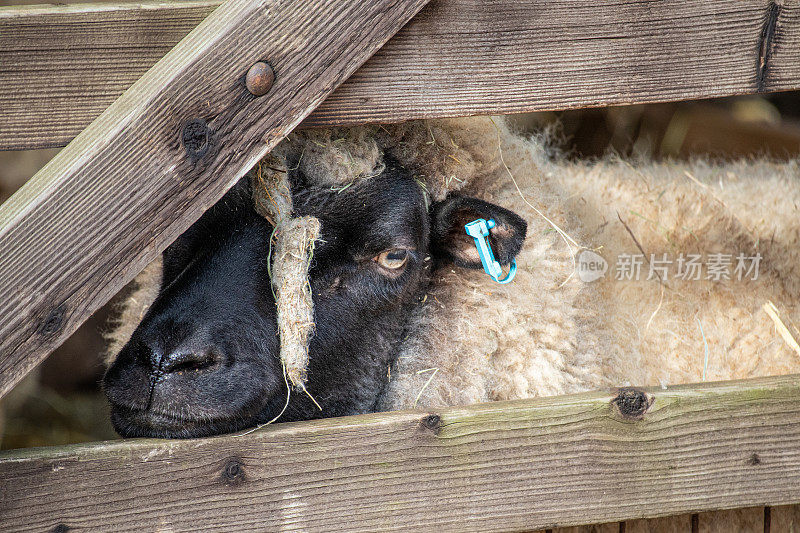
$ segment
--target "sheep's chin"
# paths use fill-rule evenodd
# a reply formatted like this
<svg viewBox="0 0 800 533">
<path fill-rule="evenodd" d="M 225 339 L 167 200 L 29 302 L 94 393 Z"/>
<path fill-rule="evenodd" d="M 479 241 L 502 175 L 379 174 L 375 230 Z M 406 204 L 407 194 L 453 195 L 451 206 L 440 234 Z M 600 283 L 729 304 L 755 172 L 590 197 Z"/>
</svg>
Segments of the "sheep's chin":
<svg viewBox="0 0 800 533">
<path fill-rule="evenodd" d="M 269 402 L 262 410 L 256 414 L 214 418 L 210 417 L 196 418 L 190 418 L 152 410 L 135 409 L 130 407 L 113 403 L 111 405 L 111 421 L 116 431 L 124 438 L 194 438 L 214 436 L 239 431 L 256 426 L 261 423 L 263 419 L 270 420 L 279 414 L 280 410 L 273 415 L 269 415 L 275 402 Z"/>
<path fill-rule="evenodd" d="M 116 431 L 124 438 L 146 437 L 151 438 L 192 438 L 205 437 L 238 431 L 251 425 L 248 421 L 224 419 L 212 420 L 195 420 L 173 417 L 169 415 L 149 411 L 135 410 L 120 406 L 112 406 L 111 413 L 111 421 Z"/>
</svg>

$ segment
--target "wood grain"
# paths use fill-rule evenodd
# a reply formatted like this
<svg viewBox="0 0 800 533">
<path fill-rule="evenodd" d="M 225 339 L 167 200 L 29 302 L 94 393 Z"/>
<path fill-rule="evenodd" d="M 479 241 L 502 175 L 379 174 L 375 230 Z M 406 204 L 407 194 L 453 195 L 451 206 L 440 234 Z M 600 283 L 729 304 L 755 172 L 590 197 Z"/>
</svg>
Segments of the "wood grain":
<svg viewBox="0 0 800 533">
<path fill-rule="evenodd" d="M 229 0 L 208 17 L 0 208 L 0 354 L 0 397 L 182 232 L 425 4 L 426 0 L 327 1 Z M 248 68 L 259 59 L 270 62 L 278 76 L 269 94 L 256 99 L 243 85 Z"/>
<path fill-rule="evenodd" d="M 608 0 L 435 0 L 319 107 L 305 122 L 310 126 L 399 121 L 414 118 L 564 109 L 579 107 L 689 99 L 800 88 L 800 3 L 763 0 L 612 1 Z M 0 150 L 64 145 L 215 7 L 215 2 L 191 1 L 88 6 L 0 8 Z"/>
<path fill-rule="evenodd" d="M 272 426 L 248 435 L 184 441 L 134 440 L 0 453 L 0 520 L 5 531 L 48 530 L 58 526 L 95 531 L 292 530 L 315 531 L 509 531 L 624 520 L 766 504 L 800 503 L 800 375 L 746 381 L 646 389 L 653 405 L 635 417 L 622 417 L 613 391 L 443 409 L 435 412 L 397 412 Z"/>
</svg>

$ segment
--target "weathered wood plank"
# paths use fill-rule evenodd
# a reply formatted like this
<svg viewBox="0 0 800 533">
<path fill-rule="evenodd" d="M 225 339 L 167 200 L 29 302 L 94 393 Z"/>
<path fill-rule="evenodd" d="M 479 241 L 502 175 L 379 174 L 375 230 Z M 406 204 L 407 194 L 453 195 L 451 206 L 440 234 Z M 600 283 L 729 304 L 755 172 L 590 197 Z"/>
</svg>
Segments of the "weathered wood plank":
<svg viewBox="0 0 800 533">
<path fill-rule="evenodd" d="M 219 5 L 219 1 L 156 2 L 145 3 L 25 6 L 0 7 L 0 80 L 0 107 L 8 105 L 7 111 L 0 111 L 0 148 L 17 149 L 64 145 L 79 133 Z"/>
<path fill-rule="evenodd" d="M 114 294 L 189 225 L 423 6 L 427 0 L 325 1 L 229 0 L 207 18 L 0 208 L 0 397 L 85 319 Z M 248 68 L 258 60 L 270 61 L 278 76 L 270 93 L 257 99 L 243 85 Z"/>
<path fill-rule="evenodd" d="M 640 417 L 622 417 L 613 391 L 446 409 L 430 413 L 414 412 L 388 413 L 272 426 L 248 435 L 184 441 L 136 440 L 0 453 L 0 519 L 5 531 L 50 530 L 59 525 L 95 531 L 286 530 L 508 531 L 623 520 L 746 506 L 800 503 L 800 375 L 756 380 L 649 389 L 652 405 Z"/>
<path fill-rule="evenodd" d="M 687 99 L 800 88 L 800 6 L 797 1 L 743 0 L 634 1 L 600 0 L 435 0 L 317 109 L 306 121 L 309 126 L 398 121 L 413 118 L 514 112 Z M 0 149 L 64 145 L 216 6 L 214 1 L 191 1 L 112 5 L 22 8 L 0 8 Z"/>
</svg>

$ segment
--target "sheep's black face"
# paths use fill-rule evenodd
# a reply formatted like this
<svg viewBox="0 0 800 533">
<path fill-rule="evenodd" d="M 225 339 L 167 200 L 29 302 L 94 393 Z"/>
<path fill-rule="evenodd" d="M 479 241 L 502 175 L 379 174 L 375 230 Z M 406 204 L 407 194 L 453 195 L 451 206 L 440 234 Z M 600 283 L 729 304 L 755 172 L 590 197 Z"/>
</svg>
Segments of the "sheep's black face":
<svg viewBox="0 0 800 533">
<path fill-rule="evenodd" d="M 243 180 L 165 251 L 163 278 L 159 295 L 108 371 L 103 384 L 112 405 L 112 422 L 122 436 L 196 437 L 235 431 L 268 421 L 281 412 L 288 394 L 279 357 L 275 302 L 269 279 L 268 258 L 272 226 L 254 211 L 247 181 Z M 464 267 L 480 268 L 471 240 L 464 233 L 463 224 L 474 217 L 493 218 L 499 222 L 491 240 L 499 261 L 507 264 L 520 249 L 526 230 L 525 222 L 515 214 L 486 202 L 456 196 L 426 210 L 425 197 L 416 182 L 402 169 L 390 166 L 381 176 L 361 181 L 342 192 L 307 188 L 297 176 L 293 182 L 295 213 L 315 215 L 321 222 L 321 234 L 315 248 L 310 276 L 315 312 L 316 331 L 309 347 L 308 390 L 321 407 L 321 412 L 307 395 L 293 391 L 281 421 L 345 415 L 372 411 L 384 387 L 409 315 L 427 286 L 431 269 L 440 261 L 452 260 Z"/>
</svg>

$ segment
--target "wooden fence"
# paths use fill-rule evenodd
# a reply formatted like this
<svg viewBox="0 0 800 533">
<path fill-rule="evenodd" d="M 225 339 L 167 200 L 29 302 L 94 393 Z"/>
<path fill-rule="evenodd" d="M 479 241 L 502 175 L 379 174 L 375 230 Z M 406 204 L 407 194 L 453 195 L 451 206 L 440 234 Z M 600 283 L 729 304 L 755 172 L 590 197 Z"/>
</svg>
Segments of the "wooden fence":
<svg viewBox="0 0 800 533">
<path fill-rule="evenodd" d="M 597 393 L 449 408 L 434 412 L 395 412 L 270 426 L 247 435 L 177 441 L 132 440 L 0 453 L 0 518 L 4 531 L 40 530 L 175 531 L 205 528 L 217 530 L 384 531 L 507 531 L 615 521 L 748 506 L 800 502 L 800 376 L 790 376 L 746 381 Z"/>
<path fill-rule="evenodd" d="M 688 99 L 794 89 L 799 88 L 800 40 L 800 8 L 795 0 L 776 2 L 761 0 L 639 0 L 627 2 L 605 0 L 434 0 L 315 110 L 305 121 L 310 125 L 336 125 L 461 115 L 502 113 Z M 217 6 L 216 1 L 146 2 L 139 3 L 0 8 L 0 150 L 63 145 L 74 137 Z"/>
<path fill-rule="evenodd" d="M 672 100 L 800 88 L 800 7 L 796 0 L 644 1 L 434 0 L 415 17 L 427 0 L 326 1 L 230 0 L 218 7 L 214 1 L 0 8 L 0 150 L 70 144 L 0 209 L 0 397 L 5 393 L 210 206 L 260 157 L 297 125 L 316 126 Z M 800 377 L 787 377 L 642 391 L 603 393 L 445 409 L 435 413 L 392 413 L 276 426 L 244 436 L 182 441 L 141 440 L 8 452 L 0 455 L 0 522 L 2 529 L 179 530 L 201 525 L 214 529 L 379 529 L 530 529 L 740 507 L 800 503 Z M 245 88 L 244 75 L 255 61 L 269 61 L 277 76 L 269 93 L 256 97 Z"/>
</svg>

